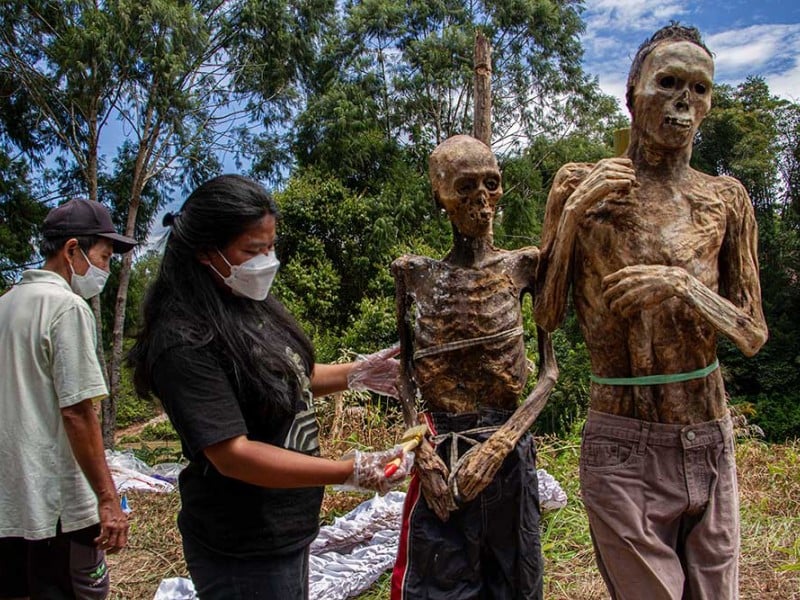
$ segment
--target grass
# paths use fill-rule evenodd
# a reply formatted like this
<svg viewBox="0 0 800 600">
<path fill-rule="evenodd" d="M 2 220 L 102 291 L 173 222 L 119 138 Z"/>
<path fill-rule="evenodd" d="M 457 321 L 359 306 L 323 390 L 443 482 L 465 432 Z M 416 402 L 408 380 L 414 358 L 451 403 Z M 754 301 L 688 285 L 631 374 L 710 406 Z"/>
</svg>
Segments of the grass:
<svg viewBox="0 0 800 600">
<path fill-rule="evenodd" d="M 739 441 L 737 446 L 742 528 L 742 552 L 740 562 L 740 588 L 742 600 L 800 600 L 800 441 L 777 445 L 769 445 L 747 437 Z M 564 509 L 544 513 L 542 520 L 542 540 L 545 559 L 545 597 L 549 600 L 590 600 L 608 597 L 593 560 L 591 541 L 578 489 L 578 465 L 579 441 L 575 435 L 567 439 L 551 437 L 538 439 L 538 464 L 558 479 L 570 500 Z M 175 522 L 180 503 L 178 494 L 155 494 L 131 491 L 127 496 L 132 509 L 130 544 L 125 551 L 109 558 L 112 582 L 112 598 L 130 600 L 151 599 L 162 578 L 187 575 Z M 335 420 L 329 407 L 321 406 L 323 453 L 328 456 L 338 456 L 350 447 L 381 448 L 389 446 L 403 432 L 399 415 L 385 416 L 384 410 L 366 403 Z M 353 508 L 365 496 L 330 492 L 326 493 L 322 518 L 325 523 Z M 389 598 L 388 572 L 356 600 L 385 600 Z"/>
</svg>

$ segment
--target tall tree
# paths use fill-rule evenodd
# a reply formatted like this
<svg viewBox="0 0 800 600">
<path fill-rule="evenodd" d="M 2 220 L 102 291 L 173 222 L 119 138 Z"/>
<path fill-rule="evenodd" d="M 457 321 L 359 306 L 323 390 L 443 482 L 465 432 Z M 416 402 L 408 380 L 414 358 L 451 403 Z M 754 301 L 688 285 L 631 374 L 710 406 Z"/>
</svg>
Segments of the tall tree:
<svg viewBox="0 0 800 600">
<path fill-rule="evenodd" d="M 45 216 L 47 210 L 46 206 L 36 200 L 29 182 L 28 165 L 24 160 L 11 158 L 0 146 L 0 295 L 16 280 L 16 275 L 20 270 L 34 261 L 36 253 L 35 248 L 36 233 Z"/>
<path fill-rule="evenodd" d="M 200 179 L 219 168 L 213 153 L 219 140 L 236 120 L 237 112 L 228 105 L 230 80 L 223 53 L 229 31 L 227 27 L 228 7 L 226 2 L 206 0 L 109 0 L 100 4 L 92 0 L 9 0 L 0 12 L 0 70 L 14 71 L 16 81 L 39 113 L 38 130 L 51 146 L 67 153 L 78 169 L 87 197 L 97 202 L 101 168 L 100 142 L 119 133 L 109 132 L 109 124 L 119 122 L 130 143 L 123 151 L 131 164 L 129 197 L 122 199 L 126 214 L 125 233 L 135 235 L 143 189 L 149 180 L 164 175 L 175 183 Z M 104 405 L 104 438 L 107 445 L 112 444 L 115 421 L 115 396 L 118 385 L 128 281 L 133 255 L 125 255 L 119 273 L 109 375 L 111 395 Z"/>
<path fill-rule="evenodd" d="M 292 2 L 294 6 L 315 7 L 323 16 L 312 30 L 298 21 L 281 20 L 279 30 L 288 27 L 314 54 L 302 53 L 302 61 L 290 64 L 274 79 L 270 72 L 253 73 L 246 81 L 247 88 L 267 99 L 277 93 L 275 83 L 287 80 L 283 75 L 290 66 L 295 74 L 292 111 L 298 115 L 293 127 L 281 129 L 282 148 L 289 144 L 292 156 L 301 167 L 313 165 L 336 174 L 357 190 L 384 180 L 402 149 L 407 149 L 421 166 L 433 147 L 451 134 L 471 132 L 474 106 L 473 49 L 476 30 L 484 33 L 492 46 L 493 146 L 497 150 L 522 150 L 536 135 L 561 136 L 587 125 L 585 118 L 599 114 L 585 109 L 601 99 L 596 83 L 581 71 L 582 48 L 578 37 L 583 29 L 581 0 L 519 2 L 515 0 L 475 1 L 459 0 L 391 2 L 384 0 L 347 0 L 333 13 L 326 2 Z M 255 165 L 259 173 L 269 173 L 270 161 Z"/>
<path fill-rule="evenodd" d="M 248 114 L 253 120 L 252 126 L 240 128 L 243 145 L 256 173 L 274 181 L 281 180 L 293 161 L 291 135 L 294 121 L 304 108 L 312 91 L 327 85 L 329 77 L 320 77 L 321 73 L 333 68 L 328 57 L 320 55 L 327 36 L 335 36 L 339 33 L 331 28 L 336 21 L 337 0 L 237 0 L 231 3 L 231 43 L 228 50 L 235 75 L 234 85 Z"/>
<path fill-rule="evenodd" d="M 200 0 L 181 2 L 174 0 L 121 0 L 115 5 L 109 4 L 111 20 L 126 33 L 119 62 L 126 74 L 118 79 L 114 108 L 119 117 L 130 129 L 132 140 L 121 149 L 119 163 L 130 166 L 129 197 L 119 197 L 125 204 L 127 215 L 124 231 L 129 236 L 136 235 L 145 187 L 154 177 L 175 182 L 197 183 L 220 168 L 215 155 L 219 141 L 237 117 L 228 102 L 228 73 L 221 60 L 228 34 L 224 2 Z M 133 257 L 131 252 L 122 258 L 115 307 L 109 375 L 111 396 L 104 406 L 104 440 L 111 445 L 116 424 L 115 400 L 119 389 L 127 295 Z M 160 199 L 156 194 L 156 204 L 145 205 L 146 213 L 153 215 Z"/>
</svg>

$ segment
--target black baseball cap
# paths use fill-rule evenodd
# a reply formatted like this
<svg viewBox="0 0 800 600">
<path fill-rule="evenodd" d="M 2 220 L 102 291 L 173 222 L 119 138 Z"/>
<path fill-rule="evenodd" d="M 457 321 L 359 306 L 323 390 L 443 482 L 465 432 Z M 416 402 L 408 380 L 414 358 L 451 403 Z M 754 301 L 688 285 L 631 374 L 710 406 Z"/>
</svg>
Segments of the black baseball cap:
<svg viewBox="0 0 800 600">
<path fill-rule="evenodd" d="M 115 229 L 108 209 L 100 202 L 77 199 L 72 199 L 51 210 L 43 222 L 42 232 L 43 238 L 52 239 L 95 235 L 112 241 L 114 253 L 126 253 L 139 243 L 134 239 L 118 234 Z"/>
</svg>

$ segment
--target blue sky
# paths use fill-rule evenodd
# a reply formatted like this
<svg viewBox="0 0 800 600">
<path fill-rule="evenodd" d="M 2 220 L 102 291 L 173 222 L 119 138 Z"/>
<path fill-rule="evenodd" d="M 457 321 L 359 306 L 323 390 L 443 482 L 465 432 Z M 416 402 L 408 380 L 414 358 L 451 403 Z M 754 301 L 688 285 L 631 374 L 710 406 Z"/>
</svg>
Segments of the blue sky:
<svg viewBox="0 0 800 600">
<path fill-rule="evenodd" d="M 678 0 L 586 0 L 583 16 L 587 28 L 582 38 L 585 53 L 584 66 L 587 73 L 596 77 L 605 92 L 617 98 L 623 111 L 627 114 L 624 104 L 624 87 L 631 61 L 639 45 L 655 31 L 673 20 L 699 28 L 706 44 L 715 56 L 715 81 L 734 85 L 743 81 L 750 75 L 764 76 L 773 94 L 795 101 L 800 101 L 800 4 L 794 0 L 730 0 L 700 1 Z"/>
</svg>

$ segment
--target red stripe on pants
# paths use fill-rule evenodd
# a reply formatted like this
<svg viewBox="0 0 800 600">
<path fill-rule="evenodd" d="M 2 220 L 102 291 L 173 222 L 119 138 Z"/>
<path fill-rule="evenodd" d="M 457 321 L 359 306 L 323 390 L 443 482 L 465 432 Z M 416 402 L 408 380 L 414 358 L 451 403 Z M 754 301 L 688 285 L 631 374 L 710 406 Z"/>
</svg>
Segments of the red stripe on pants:
<svg viewBox="0 0 800 600">
<path fill-rule="evenodd" d="M 406 573 L 408 568 L 409 534 L 411 516 L 417 504 L 421 498 L 421 489 L 418 474 L 415 470 L 412 476 L 404 503 L 397 557 L 392 573 L 391 588 L 391 600 L 402 600 Z M 433 422 L 429 415 L 424 414 L 430 433 L 435 436 L 436 432 Z"/>
</svg>

